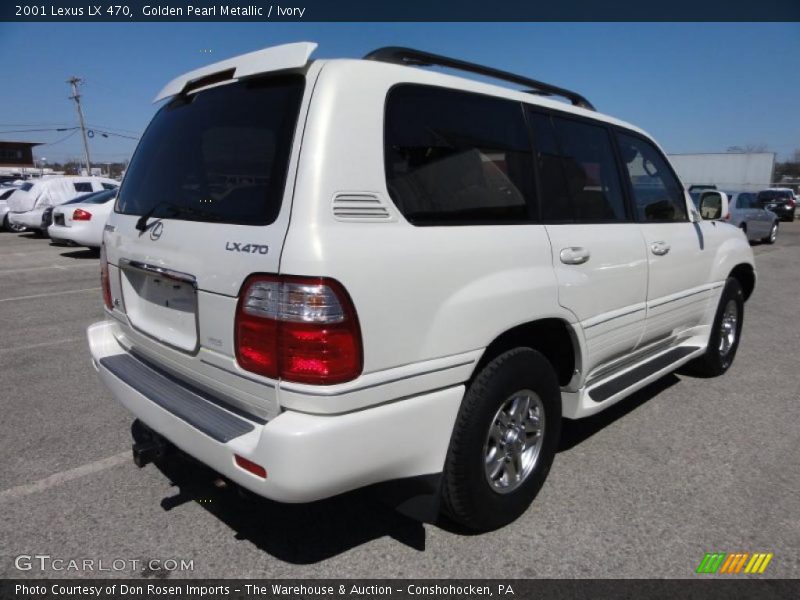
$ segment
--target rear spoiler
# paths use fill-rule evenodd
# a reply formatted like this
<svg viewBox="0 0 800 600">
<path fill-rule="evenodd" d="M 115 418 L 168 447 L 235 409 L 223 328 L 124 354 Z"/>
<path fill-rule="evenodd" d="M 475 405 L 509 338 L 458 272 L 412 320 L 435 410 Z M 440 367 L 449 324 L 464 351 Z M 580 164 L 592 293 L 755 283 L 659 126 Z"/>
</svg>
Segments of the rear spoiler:
<svg viewBox="0 0 800 600">
<path fill-rule="evenodd" d="M 256 51 L 231 58 L 188 72 L 170 81 L 159 93 L 153 101 L 156 102 L 192 89 L 202 86 L 201 80 L 207 80 L 209 85 L 227 79 L 240 78 L 266 72 L 300 68 L 306 65 L 311 55 L 317 47 L 317 43 L 309 42 L 300 42 L 276 46 Z"/>
</svg>

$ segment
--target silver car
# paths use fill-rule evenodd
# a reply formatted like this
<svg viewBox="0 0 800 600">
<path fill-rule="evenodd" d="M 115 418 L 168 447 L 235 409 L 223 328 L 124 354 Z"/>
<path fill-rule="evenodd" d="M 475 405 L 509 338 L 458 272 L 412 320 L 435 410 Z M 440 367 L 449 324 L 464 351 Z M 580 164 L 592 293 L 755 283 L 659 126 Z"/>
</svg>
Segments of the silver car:
<svg viewBox="0 0 800 600">
<path fill-rule="evenodd" d="M 775 213 L 763 208 L 757 199 L 758 194 L 753 192 L 732 192 L 726 191 L 729 201 L 729 214 L 726 221 L 742 229 L 747 236 L 748 240 L 772 244 L 776 242 L 779 226 L 779 217 Z M 699 206 L 704 191 L 692 191 L 691 195 L 695 205 Z"/>
<path fill-rule="evenodd" d="M 730 215 L 729 222 L 744 230 L 749 240 L 772 244 L 776 242 L 779 226 L 779 216 L 772 211 L 764 209 L 757 200 L 757 193 L 749 192 L 726 192 L 730 200 Z"/>
</svg>

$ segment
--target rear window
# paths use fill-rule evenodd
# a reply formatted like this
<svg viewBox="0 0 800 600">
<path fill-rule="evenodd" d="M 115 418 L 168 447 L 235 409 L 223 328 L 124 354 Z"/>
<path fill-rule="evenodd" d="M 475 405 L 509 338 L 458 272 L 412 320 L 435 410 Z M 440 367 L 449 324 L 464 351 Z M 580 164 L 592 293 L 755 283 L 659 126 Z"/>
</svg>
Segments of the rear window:
<svg viewBox="0 0 800 600">
<path fill-rule="evenodd" d="M 790 192 L 786 191 L 776 190 L 766 190 L 758 193 L 758 201 L 767 200 L 765 201 L 774 200 L 782 200 L 789 199 L 791 196 Z"/>
<path fill-rule="evenodd" d="M 131 215 L 149 214 L 153 217 L 253 225 L 264 225 L 274 222 L 280 210 L 291 146 L 304 86 L 303 76 L 253 79 L 221 86 L 194 94 L 175 98 L 157 113 L 138 146 L 121 187 L 116 209 L 121 213 Z"/>
<path fill-rule="evenodd" d="M 32 189 L 34 184 L 26 182 L 21 185 L 20 185 L 19 189 L 26 192 Z"/>
<path fill-rule="evenodd" d="M 104 204 L 115 198 L 117 194 L 116 189 L 112 189 L 77 198 L 75 203 L 90 204 Z"/>
<path fill-rule="evenodd" d="M 392 199 L 406 218 L 414 225 L 452 225 L 507 224 L 531 222 L 536 213 L 533 195 L 532 154 L 521 104 L 492 97 L 433 87 L 407 84 L 395 87 L 389 94 L 386 111 L 385 150 L 387 186 Z"/>
</svg>

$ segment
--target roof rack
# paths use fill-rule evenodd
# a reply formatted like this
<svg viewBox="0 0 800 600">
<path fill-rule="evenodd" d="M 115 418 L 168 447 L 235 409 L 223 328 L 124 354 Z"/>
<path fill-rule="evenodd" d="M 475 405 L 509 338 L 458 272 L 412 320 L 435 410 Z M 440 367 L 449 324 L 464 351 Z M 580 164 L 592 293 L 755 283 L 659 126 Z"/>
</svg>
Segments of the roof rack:
<svg viewBox="0 0 800 600">
<path fill-rule="evenodd" d="M 521 91 L 539 95 L 558 96 L 568 99 L 573 105 L 591 110 L 596 110 L 592 104 L 583 96 L 575 92 L 532 79 L 490 67 L 404 47 L 384 47 L 375 50 L 365 55 L 364 59 L 410 66 L 439 66 L 473 73 L 533 88 Z"/>
</svg>

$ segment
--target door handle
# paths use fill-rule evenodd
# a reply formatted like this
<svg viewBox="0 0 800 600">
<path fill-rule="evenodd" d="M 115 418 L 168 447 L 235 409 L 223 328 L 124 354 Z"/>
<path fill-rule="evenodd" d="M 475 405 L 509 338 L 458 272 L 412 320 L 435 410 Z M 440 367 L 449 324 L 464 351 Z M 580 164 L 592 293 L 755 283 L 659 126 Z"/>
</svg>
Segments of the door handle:
<svg viewBox="0 0 800 600">
<path fill-rule="evenodd" d="M 651 250 L 653 254 L 660 256 L 666 255 L 670 250 L 671 247 L 664 241 L 659 241 L 651 243 Z"/>
<path fill-rule="evenodd" d="M 570 265 L 577 265 L 582 264 L 588 261 L 590 257 L 590 253 L 588 249 L 581 247 L 569 247 L 561 250 L 560 255 L 560 259 L 562 263 Z"/>
</svg>

